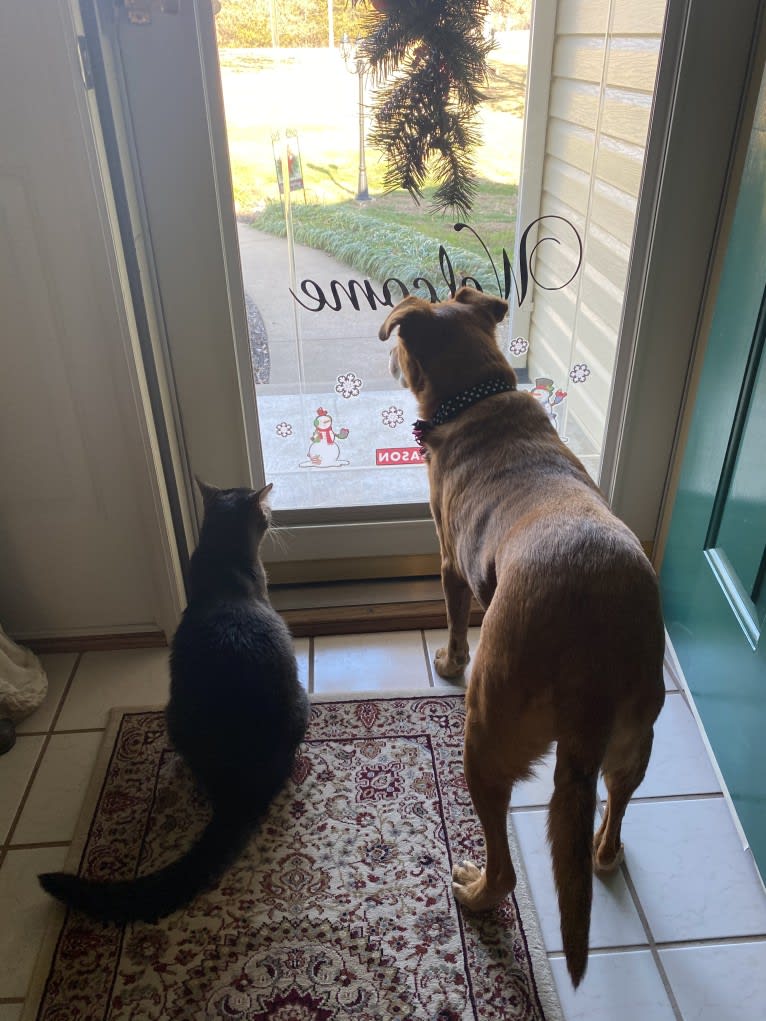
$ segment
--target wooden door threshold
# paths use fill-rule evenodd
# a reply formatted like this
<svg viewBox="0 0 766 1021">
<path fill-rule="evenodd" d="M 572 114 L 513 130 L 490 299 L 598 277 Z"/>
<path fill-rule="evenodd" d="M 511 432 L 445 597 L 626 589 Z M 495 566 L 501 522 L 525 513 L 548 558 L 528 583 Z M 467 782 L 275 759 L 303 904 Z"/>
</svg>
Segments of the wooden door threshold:
<svg viewBox="0 0 766 1021">
<path fill-rule="evenodd" d="M 284 609 L 279 612 L 287 623 L 294 637 L 303 637 L 428 629 L 443 629 L 448 627 L 444 599 L 436 600 L 391 602 L 378 604 L 314 607 L 302 609 Z M 479 626 L 483 618 L 483 611 L 476 603 L 470 611 L 469 626 Z"/>
</svg>

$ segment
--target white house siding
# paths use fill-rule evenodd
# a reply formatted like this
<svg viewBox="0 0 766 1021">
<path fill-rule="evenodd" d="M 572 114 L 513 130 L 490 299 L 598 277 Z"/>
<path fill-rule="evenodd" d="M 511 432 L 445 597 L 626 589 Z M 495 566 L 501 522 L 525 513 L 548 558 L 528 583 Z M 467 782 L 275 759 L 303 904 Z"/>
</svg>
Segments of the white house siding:
<svg viewBox="0 0 766 1021">
<path fill-rule="evenodd" d="M 599 450 L 605 425 L 657 66 L 666 0 L 559 0 L 556 24 L 542 183 L 540 215 L 556 214 L 573 222 L 583 240 L 584 258 L 580 272 L 571 285 L 555 292 L 534 287 L 528 368 L 532 379 L 543 375 L 568 392 L 568 410 Z M 564 280 L 572 273 L 571 246 L 548 244 L 539 247 L 533 266 L 536 278 L 544 284 Z M 586 383 L 574 383 L 566 377 L 575 363 L 585 363 L 591 372 Z"/>
</svg>

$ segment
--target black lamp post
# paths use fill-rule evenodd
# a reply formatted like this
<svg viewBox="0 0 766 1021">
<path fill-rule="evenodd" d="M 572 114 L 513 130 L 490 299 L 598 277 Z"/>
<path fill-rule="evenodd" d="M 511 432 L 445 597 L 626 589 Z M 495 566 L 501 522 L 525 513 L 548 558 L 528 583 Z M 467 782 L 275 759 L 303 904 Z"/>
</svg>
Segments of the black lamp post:
<svg viewBox="0 0 766 1021">
<path fill-rule="evenodd" d="M 356 197 L 357 202 L 370 201 L 367 178 L 365 148 L 364 93 L 364 82 L 365 70 L 364 61 L 357 55 L 357 44 L 349 41 L 348 34 L 344 33 L 340 46 L 341 55 L 350 73 L 356 73 L 358 78 L 359 141 L 359 154 L 358 187 Z"/>
</svg>

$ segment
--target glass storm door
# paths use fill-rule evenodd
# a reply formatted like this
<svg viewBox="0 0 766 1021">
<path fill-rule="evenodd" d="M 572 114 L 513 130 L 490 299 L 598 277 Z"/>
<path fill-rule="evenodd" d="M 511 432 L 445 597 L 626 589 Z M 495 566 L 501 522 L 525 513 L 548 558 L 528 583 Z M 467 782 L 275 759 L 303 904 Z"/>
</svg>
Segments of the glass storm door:
<svg viewBox="0 0 766 1021">
<path fill-rule="evenodd" d="M 490 1 L 485 32 L 493 37 L 485 94 L 474 119 L 481 138 L 475 150 L 476 196 L 471 212 L 461 215 L 433 212 L 430 184 L 420 205 L 405 192 L 383 190 L 386 155 L 369 144 L 378 85 L 358 57 L 359 11 L 344 2 L 149 0 L 118 6 L 99 0 L 96 6 L 115 93 L 123 110 L 146 235 L 151 239 L 156 289 L 190 470 L 221 486 L 241 481 L 232 451 L 246 451 L 252 479 L 272 481 L 277 520 L 292 528 L 285 555 L 300 558 L 437 552 L 428 512 L 426 470 L 412 435 L 416 404 L 388 375 L 388 346 L 376 336 L 389 310 L 408 292 L 429 299 L 448 297 L 463 282 L 507 298 L 512 312 L 499 329 L 499 342 L 524 387 L 544 406 L 558 432 L 599 479 L 665 14 L 665 0 L 632 5 L 600 0 L 585 5 L 532 3 L 515 16 Z"/>
<path fill-rule="evenodd" d="M 218 47 L 265 476 L 275 482 L 275 507 L 306 514 L 317 508 L 376 508 L 424 504 L 428 482 L 410 427 L 417 415 L 413 397 L 393 384 L 388 371 L 388 351 L 375 337 L 387 310 L 407 293 L 444 298 L 464 281 L 509 299 L 514 313 L 500 328 L 502 346 L 525 386 L 542 402 L 555 426 L 597 477 L 633 226 L 629 211 L 637 198 L 647 134 L 664 6 L 653 4 L 654 24 L 642 13 L 642 35 L 626 37 L 638 27 L 627 22 L 607 33 L 609 7 L 574 24 L 537 19 L 531 31 L 555 40 L 554 60 L 542 67 L 537 39 L 530 68 L 531 7 L 513 23 L 498 7 L 486 25 L 494 34 L 486 98 L 476 115 L 482 138 L 476 152 L 477 196 L 469 215 L 436 213 L 429 207 L 430 187 L 420 205 L 404 191 L 384 193 L 385 154 L 369 147 L 365 132 L 375 114 L 375 85 L 353 47 L 361 22 L 340 4 L 331 27 L 325 4 L 316 4 L 312 20 L 296 26 L 291 4 L 282 0 L 270 8 L 269 23 L 243 25 L 223 3 L 216 19 Z M 548 91 L 544 150 L 529 150 L 522 170 L 533 198 L 525 198 L 525 220 L 518 217 L 528 75 L 532 92 Z"/>
<path fill-rule="evenodd" d="M 762 874 L 766 873 L 766 641 L 766 351 L 766 204 L 766 78 L 763 79 L 707 347 L 661 574 L 667 626 L 740 819 Z"/>
</svg>

